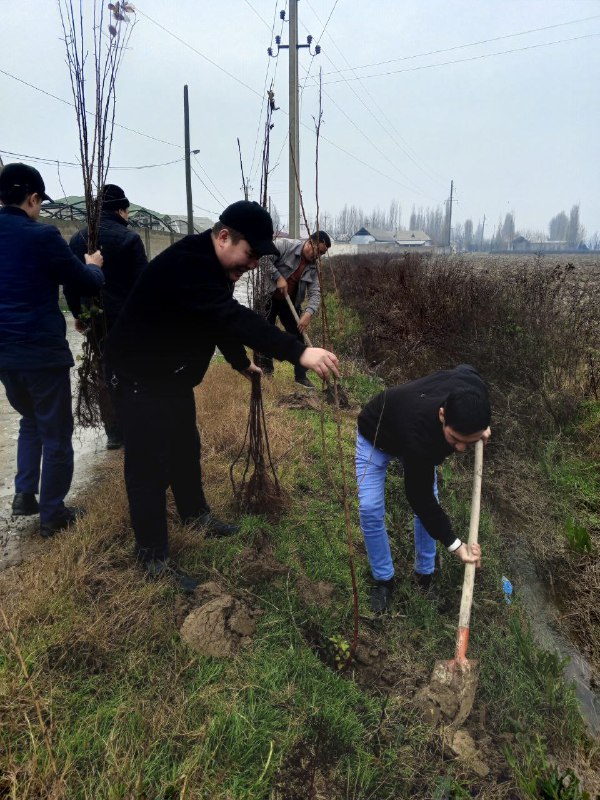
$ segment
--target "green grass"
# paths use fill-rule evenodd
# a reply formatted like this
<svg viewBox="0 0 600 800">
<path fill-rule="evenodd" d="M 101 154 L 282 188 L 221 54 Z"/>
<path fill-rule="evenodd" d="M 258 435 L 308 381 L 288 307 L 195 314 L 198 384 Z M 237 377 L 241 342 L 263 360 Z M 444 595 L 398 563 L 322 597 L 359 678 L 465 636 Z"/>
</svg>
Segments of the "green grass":
<svg viewBox="0 0 600 800">
<path fill-rule="evenodd" d="M 218 578 L 261 612 L 253 645 L 230 661 L 197 656 L 181 640 L 177 631 L 177 594 L 169 587 L 137 585 L 128 559 L 129 545 L 115 545 L 101 487 L 96 489 L 99 514 L 105 514 L 107 533 L 90 532 L 86 550 L 76 546 L 20 591 L 27 591 L 16 639 L 32 681 L 25 682 L 15 648 L 5 638 L 0 653 L 0 710 L 4 721 L 0 738 L 5 778 L 0 780 L 0 794 L 35 800 L 44 796 L 77 800 L 204 798 L 212 800 L 261 800 L 307 796 L 313 778 L 324 797 L 358 800 L 445 797 L 511 797 L 511 781 L 497 785 L 498 764 L 493 762 L 490 779 L 478 779 L 445 753 L 440 734 L 422 722 L 409 699 L 427 681 L 436 660 L 453 656 L 456 618 L 416 592 L 412 584 L 412 515 L 405 502 L 400 471 L 392 469 L 387 489 L 389 527 L 399 583 L 394 615 L 374 621 L 368 610 L 368 565 L 359 545 L 356 554 L 362 632 L 385 654 L 397 682 L 383 688 L 351 671 L 342 675 L 319 658 L 315 645 L 335 638 L 348 643 L 352 635 L 352 606 L 346 534 L 340 501 L 341 471 L 337 458 L 337 426 L 329 410 L 323 427 L 329 466 L 322 460 L 320 419 L 312 412 L 293 412 L 294 425 L 314 433 L 306 445 L 291 454 L 296 492 L 287 516 L 276 526 L 255 517 L 244 519 L 241 537 L 179 550 L 187 566 L 204 579 Z M 489 515 L 484 509 L 481 531 L 486 566 L 478 574 L 469 654 L 480 661 L 480 679 L 474 719 L 484 714 L 493 737 L 508 736 L 518 765 L 526 756 L 517 736 L 524 731 L 538 731 L 544 746 L 572 755 L 583 746 L 582 729 L 571 690 L 563 682 L 560 662 L 536 649 L 518 604 L 505 605 L 501 587 L 503 550 Z M 267 532 L 276 557 L 289 568 L 289 576 L 242 589 L 240 582 L 239 552 L 259 532 Z M 441 499 L 461 531 L 469 524 L 469 463 L 453 460 L 445 466 Z M 355 418 L 349 414 L 341 420 L 353 541 L 360 545 L 353 467 Z M 296 588 L 297 576 L 330 582 L 336 589 L 331 606 L 303 601 Z M 457 558 L 444 556 L 439 593 L 456 605 L 462 570 Z M 35 711 L 36 698 L 49 729 L 59 777 L 54 775 Z M 104 558 L 92 572 L 93 584 L 77 578 L 77 561 L 91 556 Z"/>
</svg>

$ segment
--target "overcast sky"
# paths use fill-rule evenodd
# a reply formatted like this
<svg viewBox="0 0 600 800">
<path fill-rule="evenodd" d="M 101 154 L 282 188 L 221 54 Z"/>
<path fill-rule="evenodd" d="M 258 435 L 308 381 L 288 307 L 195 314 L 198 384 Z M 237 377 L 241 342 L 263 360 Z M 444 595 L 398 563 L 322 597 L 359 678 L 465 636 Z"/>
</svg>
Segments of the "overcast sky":
<svg viewBox="0 0 600 800">
<path fill-rule="evenodd" d="M 315 209 L 314 120 L 318 110 L 318 91 L 314 79 L 323 69 L 323 118 L 319 165 L 319 201 L 321 212 L 337 213 L 346 203 L 366 210 L 398 200 L 407 227 L 412 206 L 437 206 L 448 198 L 451 179 L 455 186 L 454 221 L 471 218 L 475 225 L 486 215 L 486 232 L 508 211 L 514 211 L 517 229 L 548 230 L 549 218 L 577 203 L 588 235 L 600 229 L 600 0 L 370 0 L 299 0 L 299 40 L 311 33 L 323 52 L 313 59 L 306 49 L 300 51 L 302 188 L 306 207 L 311 216 Z M 131 201 L 162 212 L 184 213 L 186 200 L 183 158 L 183 84 L 190 85 L 191 147 L 201 151 L 192 161 L 195 214 L 215 218 L 226 204 L 242 197 L 237 138 L 241 139 L 244 167 L 258 199 L 266 88 L 273 79 L 277 106 L 272 134 L 270 194 L 285 225 L 287 221 L 288 52 L 269 60 L 266 51 L 276 33 L 288 42 L 288 26 L 278 18 L 287 0 L 177 0 L 139 0 L 137 18 L 119 80 L 116 121 L 138 133 L 116 128 L 109 179 L 123 186 Z M 63 194 L 56 165 L 31 161 L 30 155 L 62 162 L 77 161 L 78 147 L 74 108 L 19 81 L 24 81 L 68 102 L 71 96 L 57 3 L 52 0 L 0 0 L 2 11 L 0 154 L 6 164 L 19 159 L 39 166 L 51 196 Z M 66 194 L 82 194 L 80 169 L 62 164 L 59 175 Z M 137 170 L 116 169 L 178 160 L 176 164 Z"/>
</svg>

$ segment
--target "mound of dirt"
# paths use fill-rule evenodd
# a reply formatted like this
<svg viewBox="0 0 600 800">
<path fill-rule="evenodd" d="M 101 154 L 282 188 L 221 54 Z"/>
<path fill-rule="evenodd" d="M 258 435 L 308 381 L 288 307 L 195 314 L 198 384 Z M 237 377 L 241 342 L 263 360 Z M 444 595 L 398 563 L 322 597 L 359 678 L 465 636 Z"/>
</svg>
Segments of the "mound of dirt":
<svg viewBox="0 0 600 800">
<path fill-rule="evenodd" d="M 280 397 L 278 401 L 278 405 L 286 408 L 300 410 L 310 410 L 321 411 L 321 402 L 315 392 L 301 392 L 299 391 Z"/>
<path fill-rule="evenodd" d="M 465 729 L 454 730 L 447 728 L 444 732 L 444 740 L 458 759 L 479 776 L 484 778 L 490 773 L 490 767 L 484 762 L 472 736 Z"/>
<path fill-rule="evenodd" d="M 289 569 L 274 556 L 273 550 L 266 537 L 261 535 L 255 541 L 254 545 L 244 548 L 238 557 L 236 563 L 243 581 L 248 584 L 255 584 L 265 581 L 269 581 L 287 574 Z"/>
<path fill-rule="evenodd" d="M 421 709 L 425 717 L 432 725 L 437 725 L 439 721 L 456 727 L 462 724 L 468 717 L 474 704 L 478 677 L 478 665 L 476 661 L 471 661 L 468 667 L 462 668 L 457 664 L 450 662 L 436 662 L 430 683 L 418 692 L 415 702 Z"/>
<path fill-rule="evenodd" d="M 211 597 L 189 613 L 180 629 L 181 638 L 191 647 L 201 655 L 228 658 L 234 657 L 240 649 L 249 646 L 256 629 L 256 624 L 253 612 L 241 602 L 229 594 L 221 592 L 217 584 L 205 584 L 197 590 L 199 596 Z M 216 591 L 220 592 L 215 596 L 211 596 Z"/>
<path fill-rule="evenodd" d="M 333 599 L 335 589 L 334 585 L 325 581 L 312 581 L 304 576 L 298 576 L 296 580 L 296 586 L 298 594 L 304 603 L 308 605 L 312 604 L 322 607 L 326 607 L 330 605 Z"/>
</svg>

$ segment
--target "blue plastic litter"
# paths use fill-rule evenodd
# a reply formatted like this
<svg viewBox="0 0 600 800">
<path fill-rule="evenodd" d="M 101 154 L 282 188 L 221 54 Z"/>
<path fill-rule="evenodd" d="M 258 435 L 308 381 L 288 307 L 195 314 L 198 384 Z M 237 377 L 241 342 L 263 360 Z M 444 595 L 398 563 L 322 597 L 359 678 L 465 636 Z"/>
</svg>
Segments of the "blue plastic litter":
<svg viewBox="0 0 600 800">
<path fill-rule="evenodd" d="M 513 587 L 510 581 L 506 576 L 502 576 L 502 587 L 506 603 L 510 604 L 512 601 Z"/>
</svg>

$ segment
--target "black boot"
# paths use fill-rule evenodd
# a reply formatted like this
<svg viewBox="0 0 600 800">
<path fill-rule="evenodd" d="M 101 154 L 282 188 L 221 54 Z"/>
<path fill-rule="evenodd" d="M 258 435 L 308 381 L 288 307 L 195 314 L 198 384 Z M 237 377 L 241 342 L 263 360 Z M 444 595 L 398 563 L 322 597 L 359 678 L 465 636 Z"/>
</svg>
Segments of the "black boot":
<svg viewBox="0 0 600 800">
<path fill-rule="evenodd" d="M 377 581 L 371 589 L 370 596 L 370 606 L 372 611 L 376 614 L 381 614 L 387 611 L 395 588 L 395 580 L 393 576 L 391 579 L 384 581 Z"/>
<path fill-rule="evenodd" d="M 43 538 L 50 538 L 58 532 L 63 530 L 74 524 L 84 513 L 84 509 L 77 507 L 65 507 L 63 510 L 49 521 L 40 525 L 40 533 Z"/>
<path fill-rule="evenodd" d="M 239 532 L 239 526 L 224 522 L 214 515 L 210 511 L 206 511 L 194 518 L 185 520 L 185 524 L 189 524 L 196 530 L 203 532 L 206 538 L 222 538 L 234 535 Z"/>
<path fill-rule="evenodd" d="M 163 579 L 167 579 L 171 581 L 175 587 L 180 589 L 185 593 L 192 594 L 199 584 L 198 581 L 193 578 L 181 569 L 177 564 L 167 557 L 163 559 L 153 559 L 142 562 L 148 579 L 154 581 Z"/>
<path fill-rule="evenodd" d="M 39 513 L 39 505 L 34 493 L 16 492 L 12 502 L 12 512 L 13 516 L 29 516 Z"/>
<path fill-rule="evenodd" d="M 434 578 L 435 573 L 426 574 L 422 574 L 415 572 L 414 575 L 417 586 L 423 593 L 428 593 L 431 589 Z"/>
</svg>

